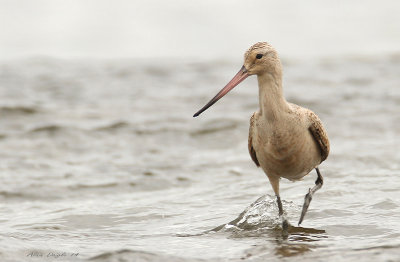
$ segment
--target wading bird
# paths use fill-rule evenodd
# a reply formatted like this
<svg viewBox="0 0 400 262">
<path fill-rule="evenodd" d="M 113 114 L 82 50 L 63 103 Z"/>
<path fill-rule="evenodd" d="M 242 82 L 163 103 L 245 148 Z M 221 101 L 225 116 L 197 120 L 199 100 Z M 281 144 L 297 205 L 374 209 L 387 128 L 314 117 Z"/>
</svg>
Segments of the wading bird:
<svg viewBox="0 0 400 262">
<path fill-rule="evenodd" d="M 259 110 L 253 114 L 250 120 L 248 147 L 250 155 L 255 164 L 263 169 L 269 180 L 276 196 L 279 210 L 279 215 L 282 219 L 282 227 L 287 230 L 288 224 L 283 211 L 279 190 L 279 181 L 281 177 L 294 181 L 299 180 L 309 173 L 315 168 L 318 177 L 313 188 L 306 194 L 299 222 L 301 225 L 314 193 L 323 186 L 323 179 L 317 166 L 328 157 L 330 147 L 327 134 L 318 116 L 310 110 L 288 102 L 284 99 L 282 87 L 282 66 L 276 50 L 269 44 L 265 42 L 260 42 L 255 44 L 247 50 L 244 56 L 244 65 L 228 84 L 202 108 L 193 117 L 197 117 L 250 75 L 257 75 L 259 91 Z"/>
</svg>

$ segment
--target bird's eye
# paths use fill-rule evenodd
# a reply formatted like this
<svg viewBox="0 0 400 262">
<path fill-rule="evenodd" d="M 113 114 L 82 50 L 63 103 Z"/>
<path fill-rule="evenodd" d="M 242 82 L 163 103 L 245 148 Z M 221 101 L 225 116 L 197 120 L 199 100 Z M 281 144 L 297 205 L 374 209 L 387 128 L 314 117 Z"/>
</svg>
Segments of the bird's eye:
<svg viewBox="0 0 400 262">
<path fill-rule="evenodd" d="M 261 59 L 263 56 L 263 54 L 257 54 L 256 57 L 256 59 Z"/>
</svg>

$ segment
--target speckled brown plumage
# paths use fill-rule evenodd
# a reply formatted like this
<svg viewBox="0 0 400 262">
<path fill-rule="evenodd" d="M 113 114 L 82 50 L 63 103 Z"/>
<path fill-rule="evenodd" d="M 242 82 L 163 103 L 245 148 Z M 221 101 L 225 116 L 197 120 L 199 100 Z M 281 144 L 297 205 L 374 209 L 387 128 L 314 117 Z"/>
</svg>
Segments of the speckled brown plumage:
<svg viewBox="0 0 400 262">
<path fill-rule="evenodd" d="M 252 135 L 251 137 L 253 127 L 254 125 L 254 119 L 255 113 L 254 113 L 251 118 L 250 121 L 249 133 L 248 142 L 248 147 L 249 153 L 252 159 L 258 168 L 260 165 L 257 158 L 256 153 L 252 144 Z"/>
<path fill-rule="evenodd" d="M 322 124 L 322 123 L 317 115 L 311 111 L 310 110 L 308 116 L 309 118 L 311 123 L 309 129 L 311 133 L 318 145 L 321 152 L 321 162 L 322 162 L 327 159 L 330 149 L 330 145 L 327 134 Z"/>
<path fill-rule="evenodd" d="M 312 111 L 306 108 L 304 108 L 292 103 L 288 103 L 292 109 L 294 113 L 298 115 L 298 117 L 301 117 L 301 115 L 306 115 L 309 123 L 309 128 L 308 128 L 315 141 L 320 149 L 321 159 L 320 163 L 327 159 L 328 156 L 330 151 L 330 145 L 327 133 L 322 123 L 322 122 L 316 114 Z"/>
</svg>

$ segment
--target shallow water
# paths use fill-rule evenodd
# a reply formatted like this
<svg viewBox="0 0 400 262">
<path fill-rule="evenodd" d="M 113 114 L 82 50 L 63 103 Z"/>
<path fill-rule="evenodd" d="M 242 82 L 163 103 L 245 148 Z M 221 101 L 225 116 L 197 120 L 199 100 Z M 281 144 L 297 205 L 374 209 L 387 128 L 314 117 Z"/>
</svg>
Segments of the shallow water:
<svg viewBox="0 0 400 262">
<path fill-rule="evenodd" d="M 198 118 L 192 118 L 193 114 L 227 83 L 240 66 L 241 61 L 161 61 L 125 60 L 71 61 L 42 58 L 4 62 L 0 65 L 0 166 L 2 182 L 0 186 L 0 261 L 124 261 L 239 261 L 292 260 L 293 256 L 298 261 L 400 261 L 400 152 L 400 75 L 400 56 L 340 58 L 314 61 L 284 61 L 284 89 L 287 100 L 309 108 L 319 115 L 328 131 L 331 142 L 331 155 L 320 167 L 325 183 L 315 196 L 301 228 L 296 227 L 304 195 L 317 178 L 314 171 L 300 182 L 281 181 L 281 197 L 291 226 L 287 237 L 282 233 L 272 190 L 263 172 L 252 163 L 247 151 L 247 141 L 249 117 L 258 107 L 256 79 L 247 80 Z"/>
</svg>

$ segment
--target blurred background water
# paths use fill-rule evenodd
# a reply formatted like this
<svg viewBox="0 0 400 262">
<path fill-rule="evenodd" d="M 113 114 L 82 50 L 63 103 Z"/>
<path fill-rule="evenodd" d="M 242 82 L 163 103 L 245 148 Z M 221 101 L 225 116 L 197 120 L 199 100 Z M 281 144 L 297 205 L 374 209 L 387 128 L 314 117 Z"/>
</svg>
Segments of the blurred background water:
<svg viewBox="0 0 400 262">
<path fill-rule="evenodd" d="M 0 261 L 268 261 L 400 261 L 400 139 L 400 4 L 394 1 L 279 2 L 271 1 L 101 1 L 0 0 Z M 259 108 L 256 77 L 247 80 L 200 117 L 193 120 L 192 115 L 225 85 L 241 66 L 244 51 L 256 41 L 269 41 L 280 53 L 284 66 L 284 92 L 287 100 L 312 109 L 323 120 L 331 141 L 331 155 L 320 167 L 325 179 L 324 187 L 315 195 L 302 228 L 292 227 L 287 237 L 282 235 L 272 190 L 264 173 L 253 164 L 247 152 L 248 118 Z M 317 178 L 313 172 L 300 182 L 281 181 L 281 194 L 289 221 L 294 225 L 298 220 L 304 195 Z"/>
</svg>

